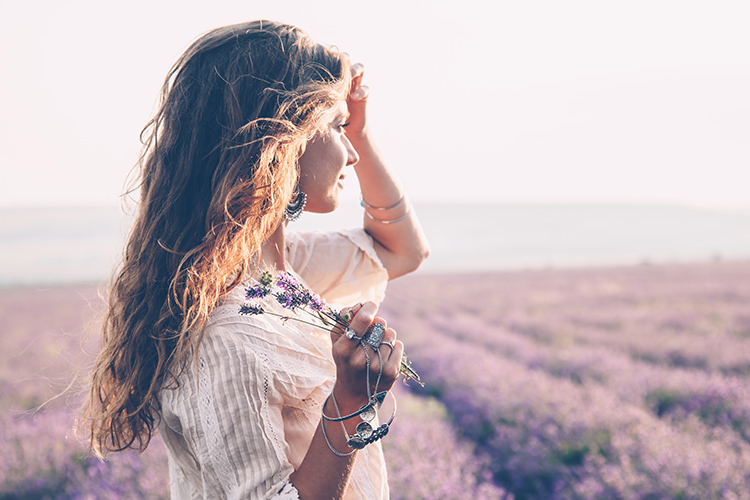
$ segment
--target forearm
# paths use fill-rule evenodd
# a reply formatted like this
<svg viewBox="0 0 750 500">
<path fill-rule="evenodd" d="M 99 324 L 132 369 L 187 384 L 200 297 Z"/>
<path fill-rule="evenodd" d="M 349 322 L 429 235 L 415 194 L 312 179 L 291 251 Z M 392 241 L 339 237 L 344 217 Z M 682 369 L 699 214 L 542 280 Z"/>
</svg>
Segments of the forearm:
<svg viewBox="0 0 750 500">
<path fill-rule="evenodd" d="M 385 163 L 377 147 L 371 139 L 368 132 L 349 137 L 360 156 L 360 160 L 354 167 L 359 180 L 363 200 L 373 208 L 365 207 L 363 218 L 363 227 L 382 248 L 376 248 L 388 272 L 391 279 L 416 269 L 427 256 L 430 250 L 426 238 L 416 215 L 397 180 Z"/>
<path fill-rule="evenodd" d="M 291 475 L 290 480 L 300 494 L 300 500 L 325 498 L 336 499 L 342 498 L 349 480 L 357 454 L 357 452 L 348 446 L 345 435 L 340 422 L 327 422 L 321 419 L 307 453 L 299 468 Z M 360 405 L 343 403 L 341 408 L 342 414 L 348 414 L 358 410 Z M 356 422 L 360 419 L 353 419 L 343 422 L 347 434 L 354 434 Z M 323 411 L 328 415 L 337 415 L 329 398 Z M 329 444 L 339 453 L 347 456 L 339 456 L 330 449 Z M 322 425 L 326 425 L 326 435 L 323 434 Z"/>
</svg>

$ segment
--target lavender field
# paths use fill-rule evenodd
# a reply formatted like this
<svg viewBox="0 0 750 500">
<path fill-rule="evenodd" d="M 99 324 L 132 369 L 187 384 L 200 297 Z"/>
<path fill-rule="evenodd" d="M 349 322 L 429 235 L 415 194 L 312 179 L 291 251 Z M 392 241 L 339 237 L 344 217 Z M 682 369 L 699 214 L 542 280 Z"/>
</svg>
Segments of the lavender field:
<svg viewBox="0 0 750 500">
<path fill-rule="evenodd" d="M 750 262 L 715 262 L 711 263 L 566 270 L 522 271 L 452 275 L 416 275 L 393 281 L 382 311 L 401 336 L 427 387 L 398 387 L 400 407 L 396 422 L 385 442 L 393 499 L 750 499 Z M 89 456 L 73 430 L 74 410 L 80 399 L 74 388 L 39 408 L 51 397 L 63 391 L 75 373 L 84 374 L 96 342 L 84 334 L 95 330 L 100 303 L 95 286 L 0 290 L 0 316 L 4 332 L 0 339 L 0 451 L 0 498 L 168 498 L 168 483 L 164 448 L 157 439 L 145 454 L 125 453 L 103 464 Z"/>
</svg>

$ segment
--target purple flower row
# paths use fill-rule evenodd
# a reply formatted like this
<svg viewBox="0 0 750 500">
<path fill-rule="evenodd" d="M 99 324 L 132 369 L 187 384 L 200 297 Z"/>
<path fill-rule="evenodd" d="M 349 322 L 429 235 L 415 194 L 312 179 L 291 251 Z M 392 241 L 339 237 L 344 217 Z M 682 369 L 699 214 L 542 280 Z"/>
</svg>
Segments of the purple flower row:
<svg viewBox="0 0 750 500">
<path fill-rule="evenodd" d="M 445 404 L 461 434 L 490 456 L 495 479 L 521 498 L 750 498 L 750 398 L 748 392 L 750 337 L 750 266 L 746 262 L 705 265 L 534 272 L 461 277 L 447 276 L 398 281 L 391 288 L 382 314 L 399 327 L 399 336 L 414 354 L 429 391 Z"/>
<path fill-rule="evenodd" d="M 496 357 L 480 347 L 456 341 L 433 332 L 429 341 L 417 342 L 410 338 L 410 348 L 416 352 L 429 390 L 444 403 L 461 432 L 491 457 L 494 476 L 499 483 L 518 496 L 537 498 L 567 498 L 583 492 L 600 492 L 592 496 L 587 493 L 583 498 L 674 498 L 712 498 L 725 489 L 741 496 L 750 490 L 750 446 L 728 430 L 707 427 L 697 418 L 678 423 L 664 420 L 619 398 L 616 394 L 596 384 L 583 385 L 554 377 L 511 360 Z M 611 475 L 616 469 L 622 473 L 618 478 Z"/>
<path fill-rule="evenodd" d="M 392 500 L 410 500 L 433 499 L 455 500 L 470 499 L 476 500 L 513 499 L 512 495 L 492 482 L 489 457 L 478 453 L 473 443 L 461 439 L 451 424 L 444 407 L 433 398 L 418 398 L 397 386 L 395 389 L 399 403 L 399 412 L 388 436 L 382 443 L 387 462 Z"/>
<path fill-rule="evenodd" d="M 155 439 L 146 452 L 140 455 L 133 451 L 115 454 L 103 462 L 90 455 L 84 443 L 73 434 L 74 417 L 71 411 L 58 410 L 54 411 L 43 411 L 33 415 L 13 416 L 5 414 L 0 421 L 0 449 L 4 450 L 0 463 L 0 498 L 39 498 L 74 499 L 86 498 L 109 499 L 129 498 L 134 499 L 147 498 L 151 499 L 168 498 L 168 485 L 165 449 L 159 438 Z"/>
</svg>

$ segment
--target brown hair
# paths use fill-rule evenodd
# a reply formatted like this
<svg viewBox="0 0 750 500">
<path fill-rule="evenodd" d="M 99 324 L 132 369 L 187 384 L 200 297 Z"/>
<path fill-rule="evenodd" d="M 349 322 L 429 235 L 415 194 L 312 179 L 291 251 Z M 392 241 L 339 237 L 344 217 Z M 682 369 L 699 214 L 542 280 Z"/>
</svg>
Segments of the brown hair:
<svg viewBox="0 0 750 500">
<path fill-rule="evenodd" d="M 252 268 L 261 246 L 278 225 L 299 176 L 297 161 L 308 138 L 312 136 L 330 111 L 344 96 L 350 80 L 348 59 L 339 52 L 315 43 L 297 27 L 266 21 L 257 21 L 215 29 L 196 40 L 172 67 L 162 89 L 160 107 L 141 135 L 144 143 L 136 189 L 140 189 L 139 210 L 127 243 L 123 260 L 111 286 L 103 329 L 102 348 L 94 367 L 91 391 L 83 409 L 82 424 L 88 427 L 92 449 L 100 455 L 133 447 L 142 451 L 150 442 L 158 415 L 157 395 L 165 381 L 179 374 L 202 335 L 206 321 L 220 298 L 238 285 Z"/>
</svg>

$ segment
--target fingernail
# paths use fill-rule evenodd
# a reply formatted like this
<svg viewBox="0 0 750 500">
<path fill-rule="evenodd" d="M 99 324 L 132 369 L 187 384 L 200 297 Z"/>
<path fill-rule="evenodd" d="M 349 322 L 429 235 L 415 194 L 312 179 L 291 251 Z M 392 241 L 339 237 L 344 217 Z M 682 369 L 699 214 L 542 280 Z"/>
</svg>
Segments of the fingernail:
<svg viewBox="0 0 750 500">
<path fill-rule="evenodd" d="M 352 98 L 356 100 L 361 100 L 365 98 L 367 94 L 367 87 L 363 86 L 361 86 L 352 94 Z"/>
</svg>

